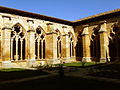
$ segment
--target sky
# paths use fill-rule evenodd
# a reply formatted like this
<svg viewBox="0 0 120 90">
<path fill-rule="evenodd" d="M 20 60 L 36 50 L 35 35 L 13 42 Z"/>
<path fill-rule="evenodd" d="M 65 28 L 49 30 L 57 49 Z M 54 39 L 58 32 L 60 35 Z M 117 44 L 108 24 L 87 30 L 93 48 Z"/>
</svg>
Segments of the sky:
<svg viewBox="0 0 120 90">
<path fill-rule="evenodd" d="M 13 8 L 25 11 L 36 13 L 43 15 L 54 17 L 66 20 L 72 21 L 87 17 L 93 15 L 108 11 L 113 10 L 119 8 L 120 8 L 120 0 L 0 0 L 0 6 L 9 7 L 9 8 Z"/>
</svg>

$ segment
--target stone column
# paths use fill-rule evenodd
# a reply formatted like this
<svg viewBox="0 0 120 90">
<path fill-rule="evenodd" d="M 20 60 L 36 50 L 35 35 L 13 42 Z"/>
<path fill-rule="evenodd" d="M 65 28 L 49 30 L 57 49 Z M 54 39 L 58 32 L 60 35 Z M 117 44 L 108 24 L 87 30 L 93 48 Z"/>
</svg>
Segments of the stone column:
<svg viewBox="0 0 120 90">
<path fill-rule="evenodd" d="M 23 60 L 22 52 L 22 48 L 24 47 L 22 47 L 23 43 L 23 40 L 21 40 L 21 53 L 20 60 Z"/>
<path fill-rule="evenodd" d="M 85 26 L 83 30 L 82 36 L 83 46 L 83 56 L 82 61 L 85 62 L 91 62 L 90 51 L 90 39 L 89 35 L 88 26 Z"/>
<path fill-rule="evenodd" d="M 69 60 L 70 58 L 70 49 L 69 36 L 70 35 L 66 34 L 62 36 L 61 43 L 61 57 L 65 59 L 65 60 Z"/>
<path fill-rule="evenodd" d="M 53 32 L 51 33 L 47 33 L 46 38 L 45 37 L 46 41 L 45 39 L 46 43 L 45 49 L 46 47 L 45 51 L 46 49 L 45 54 L 45 58 L 46 58 L 48 63 L 51 64 L 53 64 L 54 62 L 54 64 L 59 62 L 57 59 L 57 33 Z"/>
<path fill-rule="evenodd" d="M 35 31 L 33 26 L 34 22 L 31 20 L 28 21 L 29 25 L 29 29 L 27 33 L 28 33 L 27 38 L 27 42 L 28 40 L 27 45 L 28 43 L 28 49 L 27 47 L 28 51 L 27 49 L 28 53 L 28 66 L 34 66 L 36 62 L 35 59 Z"/>
<path fill-rule="evenodd" d="M 2 46 L 1 50 L 2 58 L 2 67 L 5 68 L 10 68 L 11 67 L 11 63 L 10 59 L 11 61 L 10 52 L 10 45 L 11 33 L 10 20 L 11 20 L 10 17 L 8 17 L 4 16 L 3 19 L 3 27 L 1 32 L 3 33 L 1 33 L 2 39 Z"/>
<path fill-rule="evenodd" d="M 106 57 L 107 53 L 107 46 L 108 48 L 107 43 L 107 39 L 108 41 L 107 35 L 106 22 L 102 23 L 101 22 L 101 26 L 99 31 L 100 39 L 100 61 L 101 63 L 105 63 L 107 60 L 107 55 Z"/>
<path fill-rule="evenodd" d="M 41 59 L 43 59 L 43 40 L 41 40 Z"/>
</svg>

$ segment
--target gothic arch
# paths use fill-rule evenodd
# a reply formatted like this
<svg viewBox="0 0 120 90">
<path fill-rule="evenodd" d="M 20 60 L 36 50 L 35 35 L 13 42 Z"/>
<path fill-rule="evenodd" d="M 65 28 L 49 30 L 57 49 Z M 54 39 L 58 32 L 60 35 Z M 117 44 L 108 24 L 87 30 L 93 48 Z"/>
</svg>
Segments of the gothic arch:
<svg viewBox="0 0 120 90">
<path fill-rule="evenodd" d="M 35 30 L 39 28 L 40 30 L 44 32 L 45 35 L 46 33 L 46 31 L 39 25 L 38 25 Z"/>
<path fill-rule="evenodd" d="M 11 26 L 12 28 L 16 25 L 17 25 L 21 26 L 24 30 L 28 30 L 27 29 L 26 25 L 22 24 L 22 22 L 16 22 L 18 21 L 14 22 L 13 22 Z"/>
<path fill-rule="evenodd" d="M 73 57 L 74 55 L 74 37 L 72 32 L 68 32 L 69 36 L 69 40 L 70 48 L 70 57 Z"/>
<path fill-rule="evenodd" d="M 11 37 L 11 60 L 16 60 L 14 61 L 20 60 L 24 60 L 25 58 L 25 53 L 26 49 L 25 51 L 26 43 L 26 32 L 23 26 L 19 23 L 16 24 L 12 26 Z"/>
<path fill-rule="evenodd" d="M 38 26 L 35 31 L 35 55 L 36 57 L 35 58 L 39 60 L 40 59 L 45 59 L 45 39 L 46 33 L 42 27 L 40 26 Z"/>
<path fill-rule="evenodd" d="M 61 30 L 56 29 L 55 31 L 57 32 L 57 58 L 61 58 L 62 47 L 61 49 L 62 46 L 61 43 L 62 35 L 60 31 Z"/>
<path fill-rule="evenodd" d="M 112 28 L 110 32 L 109 39 L 109 52 L 110 60 L 113 61 L 120 59 L 120 54 L 119 56 L 120 52 L 120 46 L 119 48 L 120 44 L 120 29 L 118 28 L 120 28 L 116 22 L 115 24 L 113 24 L 111 28 Z"/>
<path fill-rule="evenodd" d="M 78 60 L 82 60 L 83 54 L 83 46 L 82 35 L 82 31 L 79 31 L 78 34 L 77 38 L 76 51 L 76 59 Z"/>
<path fill-rule="evenodd" d="M 100 41 L 99 30 L 99 26 L 98 26 L 94 28 L 93 27 L 93 32 L 90 38 L 91 40 L 90 50 L 91 54 L 91 59 L 94 61 L 99 61 L 100 57 Z"/>
</svg>

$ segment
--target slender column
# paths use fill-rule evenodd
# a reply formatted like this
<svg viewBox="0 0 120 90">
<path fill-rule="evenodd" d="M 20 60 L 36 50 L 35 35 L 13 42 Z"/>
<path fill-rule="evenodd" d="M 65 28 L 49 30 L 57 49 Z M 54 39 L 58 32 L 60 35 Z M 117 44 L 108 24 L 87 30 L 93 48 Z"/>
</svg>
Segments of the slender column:
<svg viewBox="0 0 120 90">
<path fill-rule="evenodd" d="M 60 44 L 61 46 L 60 42 L 61 42 L 59 39 L 59 58 L 61 57 L 60 48 L 61 50 L 60 46 L 61 48 Z"/>
<path fill-rule="evenodd" d="M 25 60 L 29 59 L 28 58 L 28 48 L 27 37 L 25 37 Z"/>
<path fill-rule="evenodd" d="M 23 46 L 22 48 L 23 44 L 23 40 L 21 40 L 21 54 L 20 59 L 23 60 L 22 55 L 22 50 Z"/>
<path fill-rule="evenodd" d="M 18 61 L 18 36 L 16 36 L 16 61 Z"/>
<path fill-rule="evenodd" d="M 11 60 L 13 60 L 13 38 L 11 38 Z"/>
<path fill-rule="evenodd" d="M 91 62 L 90 51 L 90 41 L 88 29 L 88 26 L 84 27 L 82 35 L 83 47 L 83 56 L 82 61 L 85 62 Z"/>
<path fill-rule="evenodd" d="M 58 54 L 58 58 L 60 58 L 60 51 L 59 40 L 57 41 L 58 43 L 58 52 L 57 50 Z"/>
<path fill-rule="evenodd" d="M 107 53 L 107 48 L 105 47 L 109 47 L 107 45 L 107 38 L 108 40 L 107 36 L 106 23 L 105 22 L 101 24 L 101 27 L 99 31 L 100 37 L 100 61 L 101 63 L 105 63 L 107 60 L 107 55 L 106 57 Z"/>
<path fill-rule="evenodd" d="M 73 55 L 71 56 L 75 56 L 75 52 L 74 41 L 72 41 L 72 46 L 73 50 L 71 51 L 73 51 Z"/>
<path fill-rule="evenodd" d="M 37 42 L 38 42 L 38 54 L 37 59 L 40 59 L 40 52 L 39 54 L 40 49 L 39 38 Z"/>
<path fill-rule="evenodd" d="M 72 47 L 72 41 L 70 42 L 71 46 L 70 49 L 71 47 L 71 58 L 72 56 L 72 52 L 73 54 Z"/>
<path fill-rule="evenodd" d="M 43 59 L 43 40 L 41 40 L 41 59 Z"/>
</svg>

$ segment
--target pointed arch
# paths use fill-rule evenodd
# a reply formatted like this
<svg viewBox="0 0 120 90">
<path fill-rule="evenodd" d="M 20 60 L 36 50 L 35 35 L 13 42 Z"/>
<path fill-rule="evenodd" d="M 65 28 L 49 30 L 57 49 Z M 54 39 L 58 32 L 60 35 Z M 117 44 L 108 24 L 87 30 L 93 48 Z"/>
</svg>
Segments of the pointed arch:
<svg viewBox="0 0 120 90">
<path fill-rule="evenodd" d="M 109 38 L 110 36 L 109 41 L 109 52 L 110 60 L 112 61 L 119 60 L 120 58 L 119 54 L 120 52 L 120 46 L 119 48 L 120 44 L 120 31 L 118 23 L 114 23 L 111 28 L 112 28 L 110 32 L 110 34 Z"/>
<path fill-rule="evenodd" d="M 24 60 L 25 58 L 25 51 L 26 47 L 25 49 L 26 46 L 24 45 L 28 45 L 26 43 L 26 31 L 23 26 L 19 23 L 17 23 L 12 26 L 11 39 L 11 60 L 17 60 L 15 61 L 20 60 Z"/>
<path fill-rule="evenodd" d="M 45 34 L 46 34 L 45 30 L 44 30 L 39 24 L 35 30 L 39 29 L 44 32 L 42 33 Z"/>
<path fill-rule="evenodd" d="M 62 36 L 62 35 L 59 29 L 54 30 L 61 36 Z"/>
<path fill-rule="evenodd" d="M 12 29 L 16 26 L 22 27 L 22 29 L 25 33 L 26 32 L 25 27 L 24 29 L 23 25 L 18 22 L 19 23 L 17 23 L 13 25 L 12 24 Z"/>
<path fill-rule="evenodd" d="M 70 47 L 70 57 L 73 57 L 74 55 L 75 50 L 74 43 L 74 37 L 72 32 L 68 32 L 69 36 L 69 41 L 70 45 L 69 43 Z"/>
<path fill-rule="evenodd" d="M 36 29 L 35 32 L 35 57 L 36 55 L 35 59 L 39 60 L 40 59 L 45 59 L 45 39 L 46 33 L 43 28 L 39 25 Z"/>
<path fill-rule="evenodd" d="M 57 58 L 61 58 L 61 53 L 62 47 L 61 49 L 62 45 L 61 47 L 61 41 L 62 35 L 59 29 L 54 30 L 57 32 Z"/>
<path fill-rule="evenodd" d="M 68 32 L 68 34 L 72 37 L 73 41 L 75 39 L 74 36 L 72 32 Z"/>
</svg>

